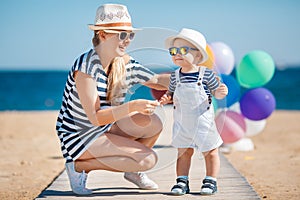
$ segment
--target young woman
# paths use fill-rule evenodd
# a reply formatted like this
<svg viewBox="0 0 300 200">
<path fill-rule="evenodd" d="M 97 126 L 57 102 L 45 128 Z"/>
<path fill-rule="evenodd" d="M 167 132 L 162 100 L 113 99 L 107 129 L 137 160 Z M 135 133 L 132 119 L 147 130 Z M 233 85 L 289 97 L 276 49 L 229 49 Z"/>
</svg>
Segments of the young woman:
<svg viewBox="0 0 300 200">
<path fill-rule="evenodd" d="M 80 56 L 75 62 L 69 73 L 63 96 L 63 100 L 56 127 L 63 155 L 66 160 L 66 168 L 69 178 L 71 187 L 74 193 L 81 195 L 91 194 L 93 192 L 86 188 L 87 174 L 93 170 L 106 170 L 118 172 L 125 172 L 124 178 L 143 189 L 157 189 L 158 185 L 140 171 L 145 171 L 155 166 L 157 159 L 155 152 L 151 149 L 156 141 L 162 129 L 162 124 L 160 120 L 153 112 L 159 104 L 157 101 L 139 99 L 124 103 L 125 95 L 129 88 L 138 83 L 157 89 L 166 89 L 168 84 L 168 75 L 156 75 L 151 71 L 140 64 L 125 52 L 137 29 L 132 27 L 131 18 L 125 5 L 113 4 L 104 4 L 97 9 L 95 24 L 88 26 L 94 33 L 93 42 L 94 48 Z"/>
</svg>

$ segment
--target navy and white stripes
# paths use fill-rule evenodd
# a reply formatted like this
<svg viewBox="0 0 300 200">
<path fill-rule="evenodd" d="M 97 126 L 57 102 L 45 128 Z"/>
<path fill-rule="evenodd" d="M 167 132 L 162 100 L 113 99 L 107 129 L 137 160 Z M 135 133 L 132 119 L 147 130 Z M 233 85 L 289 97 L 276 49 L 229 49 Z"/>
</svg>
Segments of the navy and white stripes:
<svg viewBox="0 0 300 200">
<path fill-rule="evenodd" d="M 202 84 L 205 90 L 206 94 L 210 97 L 211 97 L 211 91 L 213 91 L 219 87 L 219 83 L 215 76 L 214 72 L 211 70 L 207 68 L 205 68 L 204 76 L 203 77 Z M 180 82 L 182 83 L 197 82 L 199 77 L 199 72 L 189 73 L 182 73 L 180 69 L 179 74 Z M 175 71 L 171 73 L 170 80 L 169 91 L 172 93 L 174 93 L 176 86 L 176 80 Z"/>
<path fill-rule="evenodd" d="M 76 160 L 89 146 L 94 140 L 102 134 L 108 131 L 112 124 L 108 124 L 103 126 L 95 126 L 90 123 L 81 105 L 77 91 L 74 78 L 73 76 L 75 71 L 80 71 L 89 75 L 95 80 L 98 94 L 100 101 L 100 105 L 101 109 L 109 108 L 110 104 L 106 99 L 107 91 L 107 76 L 102 67 L 98 56 L 92 48 L 90 51 L 81 55 L 75 62 L 72 68 L 69 72 L 63 95 L 62 104 L 57 120 L 56 127 L 57 133 L 61 144 L 61 148 L 64 158 L 69 162 Z M 140 64 L 132 58 L 126 65 L 126 82 L 127 88 L 123 90 L 119 100 L 119 102 L 124 102 L 125 97 L 127 90 L 135 84 L 147 81 L 153 77 L 154 73 Z"/>
</svg>

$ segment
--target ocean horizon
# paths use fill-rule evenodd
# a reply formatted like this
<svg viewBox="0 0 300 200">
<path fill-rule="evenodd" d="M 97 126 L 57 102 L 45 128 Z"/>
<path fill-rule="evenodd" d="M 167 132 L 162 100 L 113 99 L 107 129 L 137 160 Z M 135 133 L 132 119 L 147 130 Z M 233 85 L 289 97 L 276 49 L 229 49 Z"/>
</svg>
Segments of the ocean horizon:
<svg viewBox="0 0 300 200">
<path fill-rule="evenodd" d="M 7 69 L 5 70 L 0 70 L 0 80 L 3 82 L 0 86 L 0 111 L 28 111 L 59 110 L 61 106 L 63 92 L 68 73 L 68 70 L 11 70 Z M 263 87 L 271 91 L 275 98 L 276 102 L 276 110 L 300 110 L 300 100 L 299 102 L 300 94 L 300 66 L 298 67 L 286 67 L 282 70 L 276 69 L 273 78 L 265 85 Z M 143 86 L 138 88 L 132 96 L 131 99 L 137 98 L 154 99 L 149 88 Z M 241 88 L 241 94 L 247 89 Z M 160 73 L 159 69 L 153 72 Z M 233 70 L 232 75 L 234 76 L 235 72 Z"/>
</svg>

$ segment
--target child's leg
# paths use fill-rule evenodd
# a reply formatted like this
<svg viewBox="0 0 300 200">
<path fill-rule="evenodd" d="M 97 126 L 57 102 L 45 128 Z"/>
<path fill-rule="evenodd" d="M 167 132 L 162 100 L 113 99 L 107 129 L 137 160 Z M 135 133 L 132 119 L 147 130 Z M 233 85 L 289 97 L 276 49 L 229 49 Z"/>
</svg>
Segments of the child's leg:
<svg viewBox="0 0 300 200">
<path fill-rule="evenodd" d="M 210 151 L 206 152 L 203 153 L 203 154 L 205 158 L 206 172 L 206 176 L 208 176 L 216 178 L 219 172 L 220 168 L 220 162 L 218 148 L 216 148 Z"/>
<path fill-rule="evenodd" d="M 200 193 L 203 195 L 209 195 L 213 194 L 217 192 L 217 180 L 216 178 L 219 172 L 220 168 L 220 161 L 218 152 L 218 148 L 217 148 L 207 152 L 203 153 L 203 154 L 205 158 L 206 172 L 206 176 L 204 180 L 203 181 L 203 185 L 202 185 Z"/>
<path fill-rule="evenodd" d="M 194 149 L 192 148 L 178 148 L 177 160 L 176 169 L 177 176 L 187 176 L 189 175 L 189 171 L 191 163 L 191 158 L 194 152 Z"/>
<path fill-rule="evenodd" d="M 194 150 L 191 148 L 178 148 L 177 162 L 176 167 L 176 171 L 177 177 L 176 181 L 177 183 L 172 187 L 171 192 L 175 195 L 181 195 L 189 193 L 189 183 L 188 179 L 189 171 L 191 163 L 191 158 L 193 154 Z"/>
</svg>

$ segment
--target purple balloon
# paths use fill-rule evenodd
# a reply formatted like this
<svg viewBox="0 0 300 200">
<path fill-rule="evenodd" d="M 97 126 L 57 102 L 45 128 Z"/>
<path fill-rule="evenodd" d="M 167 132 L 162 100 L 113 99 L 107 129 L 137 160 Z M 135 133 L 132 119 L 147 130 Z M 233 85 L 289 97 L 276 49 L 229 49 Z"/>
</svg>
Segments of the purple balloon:
<svg viewBox="0 0 300 200">
<path fill-rule="evenodd" d="M 234 67 L 235 60 L 233 52 L 230 47 L 226 44 L 222 42 L 214 42 L 210 44 L 210 46 L 213 52 L 215 60 L 215 65 L 214 67 L 218 73 L 229 75 L 232 71 Z"/>
<path fill-rule="evenodd" d="M 243 115 L 247 118 L 255 121 L 262 120 L 270 116 L 273 111 L 274 111 L 276 104 L 276 103 L 275 99 L 273 95 L 270 91 L 266 89 L 261 87 L 262 88 L 257 88 L 248 90 L 241 98 L 240 101 L 240 108 Z"/>
</svg>

